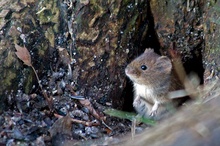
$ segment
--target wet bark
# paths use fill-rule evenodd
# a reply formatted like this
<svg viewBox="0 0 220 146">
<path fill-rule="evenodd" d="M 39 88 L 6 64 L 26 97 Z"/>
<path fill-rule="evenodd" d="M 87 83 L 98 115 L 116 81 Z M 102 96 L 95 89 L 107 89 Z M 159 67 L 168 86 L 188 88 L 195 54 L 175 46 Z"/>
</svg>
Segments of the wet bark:
<svg viewBox="0 0 220 146">
<path fill-rule="evenodd" d="M 220 13 L 220 2 L 218 1 L 211 1 L 206 3 L 206 7 L 204 17 L 204 23 L 205 45 L 205 49 L 203 54 L 205 71 L 204 75 L 204 79 L 206 80 L 215 79 L 220 77 L 219 70 L 220 69 L 218 65 L 220 62 L 219 55 L 220 45 L 219 41 L 220 37 L 220 20 L 218 16 Z"/>
<path fill-rule="evenodd" d="M 148 29 L 147 20 L 147 3 L 144 1 L 136 1 L 134 0 L 124 1 L 60 1 L 56 0 L 52 1 L 37 1 L 33 0 L 25 1 L 9 1 L 0 1 L 1 9 L 1 41 L 0 60 L 1 64 L 0 73 L 2 75 L 0 78 L 2 87 L 0 90 L 1 99 L 6 106 L 5 101 L 6 97 L 15 97 L 19 91 L 28 94 L 39 91 L 38 85 L 33 71 L 22 63 L 15 55 L 15 49 L 14 44 L 16 43 L 21 46 L 25 45 L 31 54 L 32 62 L 38 73 L 43 89 L 47 90 L 49 95 L 52 91 L 48 84 L 52 73 L 60 69 L 66 72 L 68 63 L 63 61 L 58 48 L 64 48 L 69 55 L 71 61 L 70 65 L 73 73 L 68 82 L 73 85 L 75 90 L 79 95 L 96 100 L 101 99 L 106 102 L 113 102 L 113 107 L 122 107 L 123 101 L 121 95 L 126 83 L 124 68 L 130 56 L 137 56 L 140 45 L 146 35 Z"/>
<path fill-rule="evenodd" d="M 22 1 L 6 1 L 0 0 L 0 27 L 1 31 L 0 38 L 0 47 L 1 45 L 0 54 L 0 74 L 1 74 L 0 78 L 1 86 L 0 90 L 1 112 L 7 105 L 6 99 L 10 100 L 14 100 L 13 97 L 19 92 L 31 93 L 31 92 L 34 87 L 36 79 L 32 70 L 26 66 L 16 57 L 15 53 L 15 49 L 14 45 L 16 43 L 22 46 L 25 45 L 28 49 L 31 54 L 32 62 L 38 73 L 41 77 L 45 69 L 49 69 L 50 64 L 44 62 L 50 62 L 51 59 L 49 53 L 48 54 L 50 48 L 53 47 L 54 39 L 54 33 L 58 32 L 58 28 L 59 24 L 55 22 L 59 15 L 59 10 L 55 9 L 57 8 L 56 1 L 50 3 L 47 1 L 40 3 L 37 1 L 32 0 Z M 44 7 L 46 8 L 48 13 L 42 17 L 38 11 Z M 53 25 L 48 25 L 48 23 L 53 23 Z"/>
<path fill-rule="evenodd" d="M 81 94 L 96 99 L 101 99 L 105 101 L 113 102 L 113 107 L 122 107 L 123 103 L 123 98 L 120 97 L 126 84 L 124 69 L 127 63 L 129 56 L 133 55 L 134 52 L 139 49 L 141 39 L 145 38 L 148 27 L 147 22 L 147 3 L 144 1 L 138 1 L 131 0 L 127 1 L 91 1 L 85 6 L 77 2 L 72 13 L 72 19 L 74 20 L 71 27 L 74 29 L 72 39 L 75 39 L 72 50 L 74 53 L 75 62 L 73 66 L 75 70 L 79 70 L 76 82 Z"/>
<path fill-rule="evenodd" d="M 175 49 L 181 54 L 183 63 L 187 73 L 193 72 L 197 73 L 200 78 L 201 83 L 212 78 L 219 78 L 219 69 L 217 65 L 215 65 L 219 63 L 218 51 L 219 45 L 219 21 L 218 17 L 220 4 L 219 1 L 185 1 L 179 0 L 174 2 L 174 1 L 169 0 L 162 2 L 151 0 L 150 3 L 151 11 L 154 21 L 154 26 L 156 33 L 158 37 L 158 41 L 161 47 L 162 54 L 167 54 L 167 48 L 172 48 L 172 43 L 176 43 Z"/>
<path fill-rule="evenodd" d="M 164 54 L 163 48 L 170 48 L 170 44 L 175 42 L 177 51 L 182 54 L 182 60 L 188 73 L 192 71 L 197 72 L 201 78 L 201 82 L 205 81 L 205 85 L 210 79 L 215 80 L 219 78 L 219 68 L 217 64 L 219 64 L 219 21 L 217 15 L 219 12 L 220 3 L 216 1 L 174 1 L 167 1 L 163 3 L 155 1 L 151 1 L 151 10 L 154 20 L 155 29 L 163 52 Z M 126 142 L 121 145 L 165 145 L 173 146 L 176 145 L 219 145 L 220 142 L 218 136 L 219 132 L 219 114 L 220 112 L 218 106 L 220 101 L 219 98 L 219 84 L 216 84 L 217 91 L 208 91 L 209 96 L 207 100 L 209 102 L 202 103 L 199 101 L 195 104 L 185 107 L 178 113 L 172 117 L 162 122 L 154 128 L 147 130 L 132 140 L 126 139 Z"/>
<path fill-rule="evenodd" d="M 181 55 L 183 64 L 185 68 L 185 72 L 189 74 L 193 72 L 197 74 L 200 78 L 200 83 L 203 83 L 203 77 L 204 69 L 202 60 L 205 44 L 204 35 L 205 37 L 204 30 L 204 23 L 203 16 L 207 2 L 202 0 L 203 1 L 185 1 L 181 0 L 175 1 L 169 0 L 162 2 L 152 0 L 150 2 L 152 17 L 153 15 L 155 29 L 161 49 L 162 54 L 170 55 L 166 50 L 173 49 L 175 50 Z M 175 44 L 175 46 L 172 45 Z"/>
</svg>

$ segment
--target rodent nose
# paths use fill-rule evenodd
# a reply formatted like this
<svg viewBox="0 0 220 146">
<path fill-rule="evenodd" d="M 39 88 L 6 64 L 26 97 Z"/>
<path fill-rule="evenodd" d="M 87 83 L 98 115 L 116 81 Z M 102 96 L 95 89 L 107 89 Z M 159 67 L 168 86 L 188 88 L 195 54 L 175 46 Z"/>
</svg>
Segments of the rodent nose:
<svg viewBox="0 0 220 146">
<path fill-rule="evenodd" d="M 129 73 L 129 69 L 128 65 L 125 69 L 125 74 L 128 75 Z"/>
<path fill-rule="evenodd" d="M 128 72 L 128 67 L 126 67 L 125 70 L 125 74 L 129 73 Z"/>
<path fill-rule="evenodd" d="M 129 75 L 134 74 L 134 69 L 133 69 L 128 66 L 127 66 L 125 70 L 126 75 Z"/>
</svg>

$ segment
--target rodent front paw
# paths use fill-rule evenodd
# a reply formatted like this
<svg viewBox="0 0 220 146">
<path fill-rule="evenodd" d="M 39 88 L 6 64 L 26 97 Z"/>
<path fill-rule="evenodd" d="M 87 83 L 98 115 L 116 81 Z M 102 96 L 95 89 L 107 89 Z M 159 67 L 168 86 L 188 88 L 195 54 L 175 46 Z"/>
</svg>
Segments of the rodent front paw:
<svg viewBox="0 0 220 146">
<path fill-rule="evenodd" d="M 137 100 L 136 98 L 133 102 L 133 107 L 137 107 L 140 106 L 141 102 L 139 98 Z"/>
<path fill-rule="evenodd" d="M 145 117 L 149 117 L 148 112 L 149 108 L 150 109 L 152 108 L 148 106 L 150 105 L 145 101 L 140 98 L 135 98 L 135 100 L 133 102 L 133 106 L 138 114 Z"/>
<path fill-rule="evenodd" d="M 157 110 L 151 110 L 150 114 L 148 115 L 152 117 L 153 117 L 157 114 Z"/>
<path fill-rule="evenodd" d="M 151 111 L 149 115 L 153 117 L 154 116 L 155 116 L 159 107 L 159 103 L 158 102 L 154 102 L 156 103 L 154 104 Z"/>
</svg>

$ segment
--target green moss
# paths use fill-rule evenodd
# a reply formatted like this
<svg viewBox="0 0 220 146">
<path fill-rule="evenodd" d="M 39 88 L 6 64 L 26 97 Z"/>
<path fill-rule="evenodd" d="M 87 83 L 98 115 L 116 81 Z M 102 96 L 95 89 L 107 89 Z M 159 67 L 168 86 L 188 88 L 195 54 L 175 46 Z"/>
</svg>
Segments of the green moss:
<svg viewBox="0 0 220 146">
<path fill-rule="evenodd" d="M 3 85 L 7 87 L 12 86 L 13 82 L 13 78 L 14 80 L 16 76 L 16 73 L 15 72 L 11 72 L 13 71 L 9 69 L 10 70 L 5 71 L 4 74 L 5 72 L 4 76 L 3 81 L 2 80 Z"/>
<path fill-rule="evenodd" d="M 40 20 L 40 24 L 46 24 L 50 23 L 54 24 L 53 27 L 54 31 L 57 32 L 58 32 L 59 23 L 59 19 L 60 13 L 57 3 L 57 0 L 52 1 L 48 0 L 44 0 L 46 1 L 42 1 L 39 3 L 39 7 L 42 9 L 39 9 L 38 13 L 37 11 L 39 22 Z"/>
<path fill-rule="evenodd" d="M 4 61 L 3 66 L 7 68 L 8 67 L 12 66 L 13 63 L 15 59 L 13 53 L 10 51 L 9 51 L 7 56 L 5 60 Z"/>
<path fill-rule="evenodd" d="M 211 7 L 215 5 L 217 1 L 215 0 L 211 0 L 207 1 L 206 5 L 209 7 Z"/>
<path fill-rule="evenodd" d="M 102 14 L 103 10 L 103 7 L 99 5 L 101 3 L 99 1 L 95 0 L 90 0 L 90 4 L 92 5 L 91 9 L 96 12 L 100 12 L 99 13 L 101 12 Z"/>
<path fill-rule="evenodd" d="M 46 38 L 49 40 L 51 46 L 54 47 L 55 45 L 55 34 L 53 33 L 55 33 L 53 29 L 53 28 L 50 27 L 50 29 L 49 27 L 45 33 Z"/>
<path fill-rule="evenodd" d="M 134 0 L 123 0 L 123 4 L 121 5 L 129 5 L 130 3 L 134 3 Z"/>
<path fill-rule="evenodd" d="M 218 44 L 211 44 L 214 45 L 215 48 L 210 49 L 210 53 L 213 54 L 220 54 L 220 45 Z"/>
<path fill-rule="evenodd" d="M 127 41 L 126 42 L 127 38 L 126 37 L 130 35 L 128 33 L 132 31 L 134 27 L 135 29 L 136 27 L 136 21 L 138 17 L 139 14 L 137 14 L 133 16 L 129 22 L 126 28 L 123 33 L 124 33 L 122 36 L 121 42 L 122 42 L 126 43 Z"/>
<path fill-rule="evenodd" d="M 44 0 L 46 1 L 41 1 L 39 7 L 42 9 L 39 9 L 38 13 L 37 11 L 39 22 L 40 20 L 40 24 L 48 24 L 50 25 L 47 29 L 45 33 L 46 38 L 49 40 L 51 46 L 54 47 L 55 45 L 55 33 L 58 33 L 59 30 L 58 30 L 60 22 L 59 23 L 60 11 L 57 4 L 57 0 L 52 1 L 48 0 Z M 38 52 L 43 55 L 46 52 Z M 45 51 L 44 49 L 41 51 Z"/>
</svg>

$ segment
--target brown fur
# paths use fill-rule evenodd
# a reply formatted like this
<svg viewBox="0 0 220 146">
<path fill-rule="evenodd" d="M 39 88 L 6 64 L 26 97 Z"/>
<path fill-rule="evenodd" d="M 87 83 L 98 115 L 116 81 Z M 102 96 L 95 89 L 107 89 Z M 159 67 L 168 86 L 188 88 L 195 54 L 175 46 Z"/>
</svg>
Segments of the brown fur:
<svg viewBox="0 0 220 146">
<path fill-rule="evenodd" d="M 151 116 L 158 116 L 162 114 L 166 109 L 166 105 L 168 104 L 173 105 L 173 101 L 171 99 L 167 98 L 167 95 L 169 91 L 173 91 L 181 88 L 182 87 L 179 83 L 177 79 L 175 77 L 172 69 L 172 65 L 171 61 L 168 57 L 164 56 L 161 56 L 157 54 L 151 49 L 146 49 L 144 53 L 135 59 L 129 64 L 128 65 L 125 70 L 126 75 L 130 78 L 133 83 L 134 87 L 134 98 L 133 105 L 137 112 L 141 115 L 146 117 Z M 144 70 L 140 67 L 144 64 L 147 68 L 148 69 Z"/>
</svg>

